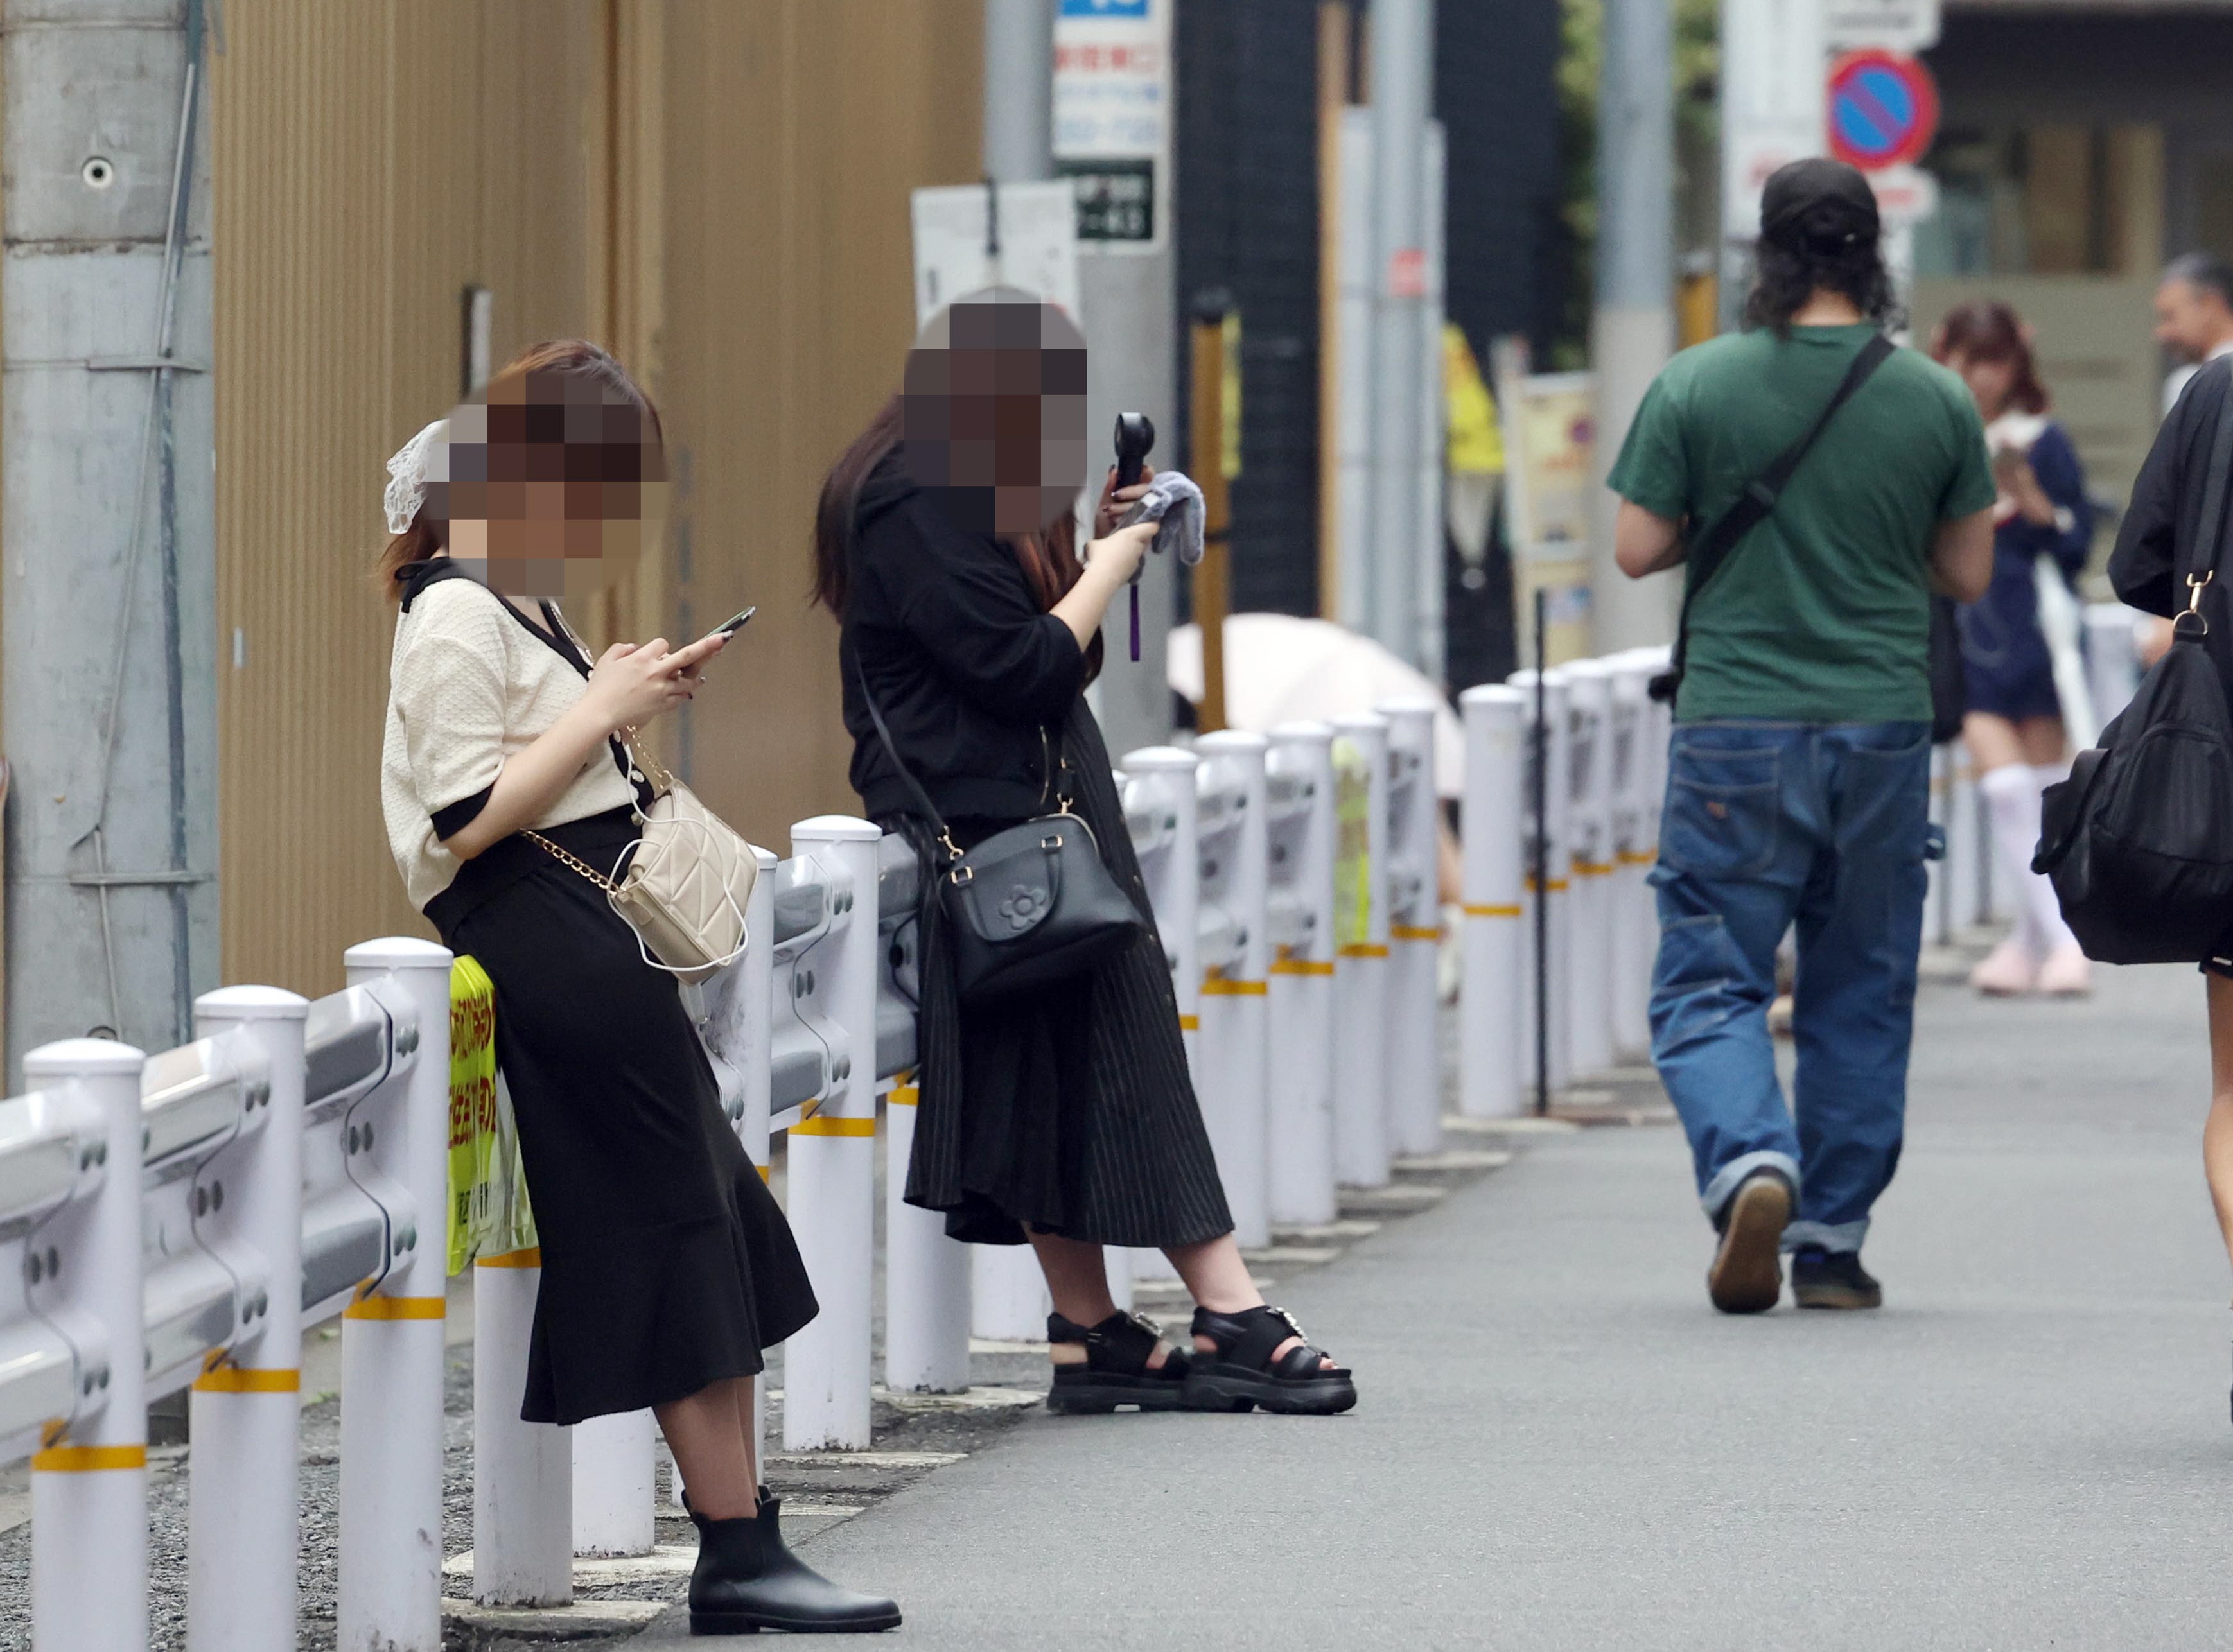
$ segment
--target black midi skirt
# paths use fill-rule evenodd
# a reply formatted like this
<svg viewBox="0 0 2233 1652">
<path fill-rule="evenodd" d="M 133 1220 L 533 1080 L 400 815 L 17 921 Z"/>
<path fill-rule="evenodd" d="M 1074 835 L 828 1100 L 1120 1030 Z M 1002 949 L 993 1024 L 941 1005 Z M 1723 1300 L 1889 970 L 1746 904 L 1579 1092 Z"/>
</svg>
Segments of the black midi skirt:
<svg viewBox="0 0 2233 1652">
<path fill-rule="evenodd" d="M 962 1007 L 955 989 L 947 930 L 931 875 L 947 858 L 926 821 L 903 815 L 879 823 L 914 842 L 926 869 L 921 911 L 919 1106 L 905 1197 L 909 1203 L 945 1213 L 949 1235 L 973 1243 L 1022 1244 L 1025 1226 L 1089 1242 L 1156 1247 L 1199 1242 L 1230 1232 L 1233 1226 L 1186 1060 L 1173 985 L 1097 723 L 1081 698 L 1073 709 L 1060 743 L 1073 803 L 1097 839 L 1104 862 L 1147 921 L 1140 940 L 1090 975 L 982 1007 Z M 949 821 L 965 848 L 1013 821 Z"/>
<path fill-rule="evenodd" d="M 476 958 L 494 984 L 496 1053 L 511 1098 L 543 1260 L 522 1420 L 559 1425 L 679 1400 L 717 1381 L 758 1373 L 764 1350 L 811 1320 L 817 1306 L 786 1219 L 722 1113 L 715 1077 L 671 977 L 643 962 L 634 931 L 609 908 L 603 891 L 517 835 L 478 856 L 427 910 L 453 951 Z M 638 829 L 623 810 L 551 829 L 547 835 L 595 867 L 609 867 Z"/>
</svg>

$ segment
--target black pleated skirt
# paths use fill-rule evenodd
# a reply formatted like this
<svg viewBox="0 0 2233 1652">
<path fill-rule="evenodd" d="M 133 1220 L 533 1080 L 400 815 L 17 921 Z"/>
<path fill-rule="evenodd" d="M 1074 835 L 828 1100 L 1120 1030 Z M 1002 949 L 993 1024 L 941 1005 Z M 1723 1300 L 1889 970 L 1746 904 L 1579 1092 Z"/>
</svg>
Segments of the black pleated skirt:
<svg viewBox="0 0 2233 1652">
<path fill-rule="evenodd" d="M 715 1077 L 671 978 L 642 961 L 634 932 L 608 906 L 604 892 L 522 836 L 494 845 L 428 908 L 452 950 L 476 957 L 494 984 L 496 1051 L 512 1102 L 543 1260 L 522 1420 L 559 1425 L 682 1399 L 716 1381 L 758 1373 L 763 1352 L 812 1319 L 817 1306 L 786 1219 L 722 1113 Z M 625 810 L 552 829 L 548 835 L 594 866 L 609 867 L 638 830 Z"/>
<path fill-rule="evenodd" d="M 1233 1226 L 1187 1064 L 1173 987 L 1098 725 L 1081 699 L 1064 729 L 1061 751 L 1071 773 L 1073 807 L 1097 837 L 1104 862 L 1148 921 L 1140 941 L 1089 976 L 982 1007 L 963 1008 L 955 992 L 948 936 L 930 874 L 947 859 L 925 821 L 902 815 L 879 823 L 913 841 L 926 866 L 921 916 L 919 1106 L 906 1192 L 908 1203 L 944 1212 L 952 1237 L 975 1243 L 1022 1244 L 1025 1227 L 1103 1244 L 1157 1247 L 1199 1242 L 1230 1232 Z M 950 821 L 964 848 L 1014 821 Z"/>
</svg>

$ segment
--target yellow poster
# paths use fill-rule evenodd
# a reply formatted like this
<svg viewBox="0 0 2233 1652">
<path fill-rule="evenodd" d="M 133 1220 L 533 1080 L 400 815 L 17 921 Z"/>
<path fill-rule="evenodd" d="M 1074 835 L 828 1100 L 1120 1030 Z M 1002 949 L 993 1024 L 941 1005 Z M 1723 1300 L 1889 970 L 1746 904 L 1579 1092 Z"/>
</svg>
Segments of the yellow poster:
<svg viewBox="0 0 2233 1652">
<path fill-rule="evenodd" d="M 446 1270 L 455 1276 L 478 1257 L 531 1247 L 537 1243 L 508 1099 L 502 1091 L 494 1045 L 493 985 L 475 959 L 463 955 L 453 961 L 450 993 L 451 1049 Z"/>
<path fill-rule="evenodd" d="M 1335 784 L 1336 838 L 1334 862 L 1334 943 L 1337 947 L 1365 944 L 1369 940 L 1370 766 L 1363 753 L 1351 739 L 1338 736 L 1331 747 Z"/>
</svg>

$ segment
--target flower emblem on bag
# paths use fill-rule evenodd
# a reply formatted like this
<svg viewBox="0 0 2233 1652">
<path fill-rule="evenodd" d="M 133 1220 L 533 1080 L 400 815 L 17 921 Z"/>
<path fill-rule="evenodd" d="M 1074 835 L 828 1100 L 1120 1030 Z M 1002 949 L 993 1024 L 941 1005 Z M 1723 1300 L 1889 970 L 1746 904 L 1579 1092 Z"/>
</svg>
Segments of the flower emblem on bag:
<svg viewBox="0 0 2233 1652">
<path fill-rule="evenodd" d="M 1012 887 L 1006 898 L 999 903 L 996 910 L 1008 923 L 1012 932 L 1019 933 L 1030 928 L 1045 916 L 1048 903 L 1048 891 L 1045 887 L 1019 883 Z"/>
</svg>

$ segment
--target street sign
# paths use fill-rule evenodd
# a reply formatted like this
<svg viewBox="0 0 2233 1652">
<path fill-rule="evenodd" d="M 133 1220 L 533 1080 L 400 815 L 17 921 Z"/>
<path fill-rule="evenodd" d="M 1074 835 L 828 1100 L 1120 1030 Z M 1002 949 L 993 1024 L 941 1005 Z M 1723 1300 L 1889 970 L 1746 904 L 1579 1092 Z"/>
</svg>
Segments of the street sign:
<svg viewBox="0 0 2233 1652">
<path fill-rule="evenodd" d="M 1076 195 L 1077 239 L 1109 250 L 1153 250 L 1167 244 L 1171 137 L 1170 32 L 1172 0 L 1062 0 L 1056 19 L 1053 94 L 1053 148 L 1057 173 L 1071 180 Z"/>
<path fill-rule="evenodd" d="M 1065 182 L 999 184 L 996 204 L 985 184 L 931 187 L 913 191 L 911 210 L 918 329 L 942 306 L 966 293 L 998 284 L 1019 288 L 1053 302 L 1077 318 L 1080 310 L 1075 218 L 1071 189 Z"/>
<path fill-rule="evenodd" d="M 1922 158 L 1937 135 L 1939 107 L 1935 81 L 1926 67 L 1911 56 L 1872 49 L 1847 54 L 1833 62 L 1828 77 L 1830 147 L 1836 157 L 1867 172 L 1904 165 Z"/>
<path fill-rule="evenodd" d="M 1939 205 L 1937 179 L 1927 171 L 1909 164 L 1869 172 L 1868 180 L 1877 199 L 1880 218 L 1886 228 L 1898 228 L 1920 223 L 1934 215 Z"/>
<path fill-rule="evenodd" d="M 1901 52 L 1916 52 L 1937 43 L 1940 31 L 1940 0 L 1825 0 L 1823 23 L 1826 46 L 1834 53 L 1872 48 Z"/>
</svg>

